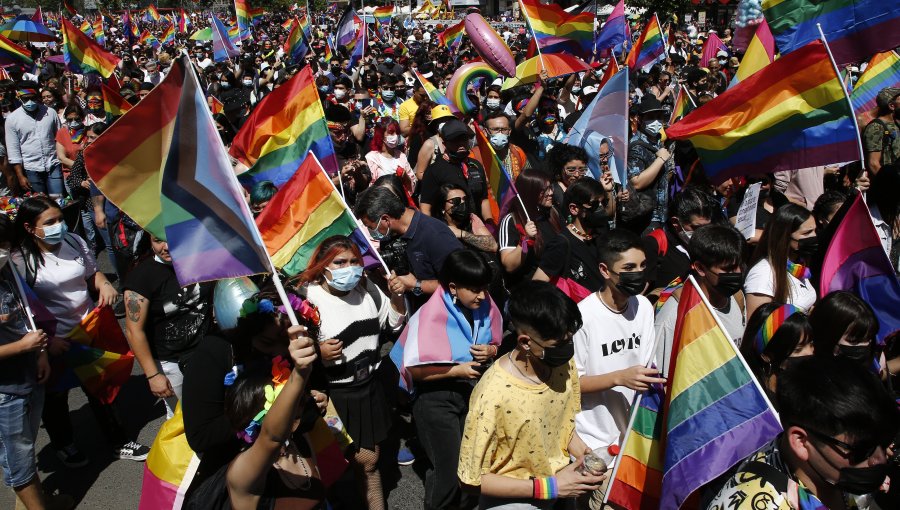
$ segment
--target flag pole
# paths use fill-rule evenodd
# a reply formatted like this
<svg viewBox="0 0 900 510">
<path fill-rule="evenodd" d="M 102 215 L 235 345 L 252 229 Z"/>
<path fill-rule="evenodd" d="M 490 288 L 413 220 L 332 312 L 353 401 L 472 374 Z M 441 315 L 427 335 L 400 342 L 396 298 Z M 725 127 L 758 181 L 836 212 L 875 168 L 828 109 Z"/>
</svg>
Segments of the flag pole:
<svg viewBox="0 0 900 510">
<path fill-rule="evenodd" d="M 521 206 L 527 221 L 531 223 L 531 219 L 525 206 L 516 188 L 511 175 L 503 166 L 496 154 L 493 148 L 488 141 L 489 150 L 491 151 L 492 157 L 496 158 L 501 171 L 510 183 L 510 187 L 515 195 Z M 475 125 L 476 128 L 484 139 L 488 140 L 484 133 L 479 126 Z M 499 197 L 494 197 L 495 201 Z"/>
<path fill-rule="evenodd" d="M 750 378 L 763 398 L 769 408 L 776 418 L 779 418 L 779 414 L 769 399 L 767 394 L 756 377 L 752 375 L 753 373 L 740 351 L 736 347 L 731 339 L 727 339 L 727 343 L 741 363 L 744 369 L 750 374 Z M 720 318 L 712 306 L 692 275 L 688 275 L 688 279 L 686 283 L 689 282 L 693 285 L 695 290 L 700 297 L 704 305 L 715 320 L 717 327 L 724 333 L 728 332 L 722 323 Z"/>
<path fill-rule="evenodd" d="M 865 172 L 864 156 L 865 152 L 864 152 L 861 138 L 861 134 L 856 116 L 851 99 L 847 91 L 847 88 L 842 83 L 841 89 L 850 109 L 850 114 L 856 133 L 856 138 L 858 146 L 860 163 L 863 163 L 863 172 Z M 817 28 L 819 32 L 821 40 L 825 47 L 833 68 L 839 80 L 841 79 L 840 73 L 837 66 L 832 53 L 825 36 L 820 23 L 817 23 Z"/>
<path fill-rule="evenodd" d="M 532 24 L 528 22 L 528 16 L 524 7 L 523 0 L 519 0 L 521 11 L 526 23 L 531 30 L 533 38 L 535 43 L 535 47 L 538 53 L 539 60 L 541 64 L 541 71 L 546 71 L 546 66 L 541 51 L 539 42 Z M 537 76 L 540 77 L 540 71 Z"/>
<path fill-rule="evenodd" d="M 13 278 L 15 281 L 19 295 L 26 313 L 27 319 L 32 331 L 36 331 L 38 329 L 34 320 L 33 313 L 28 302 L 27 296 L 24 290 L 19 273 L 14 264 L 9 263 L 8 265 L 13 273 Z"/>
</svg>

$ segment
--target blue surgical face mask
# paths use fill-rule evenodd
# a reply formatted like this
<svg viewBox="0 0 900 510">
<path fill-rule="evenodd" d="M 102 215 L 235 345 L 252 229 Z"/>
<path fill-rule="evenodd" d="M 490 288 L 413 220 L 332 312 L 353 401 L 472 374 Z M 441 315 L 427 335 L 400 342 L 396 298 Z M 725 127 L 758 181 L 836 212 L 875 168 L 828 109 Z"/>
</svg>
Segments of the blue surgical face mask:
<svg viewBox="0 0 900 510">
<path fill-rule="evenodd" d="M 389 90 L 383 90 L 381 94 L 382 99 L 386 101 L 392 101 L 395 99 L 396 95 L 395 96 L 395 91 Z"/>
<path fill-rule="evenodd" d="M 369 229 L 370 234 L 373 240 L 378 241 L 382 241 L 387 237 L 387 233 L 381 233 L 379 229 L 381 221 L 379 221 L 376 225 L 375 229 Z"/>
<path fill-rule="evenodd" d="M 332 276 L 331 280 L 326 276 L 325 278 L 329 286 L 341 292 L 347 292 L 356 287 L 363 273 L 363 266 L 350 266 L 346 267 L 328 270 Z"/>
<path fill-rule="evenodd" d="M 28 100 L 23 103 L 23 107 L 26 111 L 31 112 L 35 111 L 38 107 L 38 103 L 33 100 Z"/>
<path fill-rule="evenodd" d="M 502 150 L 508 146 L 508 135 L 501 133 L 491 134 L 490 141 L 491 145 L 496 149 Z"/>
<path fill-rule="evenodd" d="M 67 226 L 65 222 L 61 221 L 53 225 L 43 227 L 44 237 L 41 239 L 48 244 L 53 245 L 57 245 L 62 242 L 67 232 Z"/>
<path fill-rule="evenodd" d="M 384 62 L 389 65 L 393 64 L 393 58 L 389 57 L 388 57 L 386 58 L 385 58 Z"/>
</svg>

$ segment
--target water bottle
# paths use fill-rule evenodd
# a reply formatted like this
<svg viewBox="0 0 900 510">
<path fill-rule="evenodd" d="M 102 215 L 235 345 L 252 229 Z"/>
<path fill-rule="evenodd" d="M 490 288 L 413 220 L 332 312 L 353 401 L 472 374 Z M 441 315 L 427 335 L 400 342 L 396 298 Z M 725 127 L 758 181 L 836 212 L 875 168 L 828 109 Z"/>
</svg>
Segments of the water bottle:
<svg viewBox="0 0 900 510">
<path fill-rule="evenodd" d="M 616 443 L 608 446 L 597 448 L 585 455 L 582 470 L 582 474 L 588 474 L 597 475 L 601 474 L 610 468 L 619 453 L 619 447 Z"/>
</svg>

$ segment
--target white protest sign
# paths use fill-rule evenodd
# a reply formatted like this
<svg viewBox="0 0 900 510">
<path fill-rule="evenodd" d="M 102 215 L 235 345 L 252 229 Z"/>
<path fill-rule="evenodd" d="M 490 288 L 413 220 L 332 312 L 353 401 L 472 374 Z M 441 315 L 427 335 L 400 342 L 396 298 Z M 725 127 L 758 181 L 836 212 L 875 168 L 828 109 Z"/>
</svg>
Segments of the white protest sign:
<svg viewBox="0 0 900 510">
<path fill-rule="evenodd" d="M 747 240 L 754 236 L 756 228 L 756 214 L 760 191 L 762 184 L 760 181 L 749 186 L 744 197 L 737 214 L 735 226 Z"/>
</svg>

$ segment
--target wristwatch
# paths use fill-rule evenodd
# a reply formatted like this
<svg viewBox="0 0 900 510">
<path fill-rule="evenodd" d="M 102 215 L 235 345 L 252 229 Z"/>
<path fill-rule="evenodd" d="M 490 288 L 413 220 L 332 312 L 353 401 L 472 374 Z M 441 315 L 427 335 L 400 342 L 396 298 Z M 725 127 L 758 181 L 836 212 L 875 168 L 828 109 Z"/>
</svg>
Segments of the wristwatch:
<svg viewBox="0 0 900 510">
<path fill-rule="evenodd" d="M 414 286 L 412 290 L 412 294 L 416 296 L 421 296 L 422 294 L 421 281 L 417 279 Z"/>
</svg>

